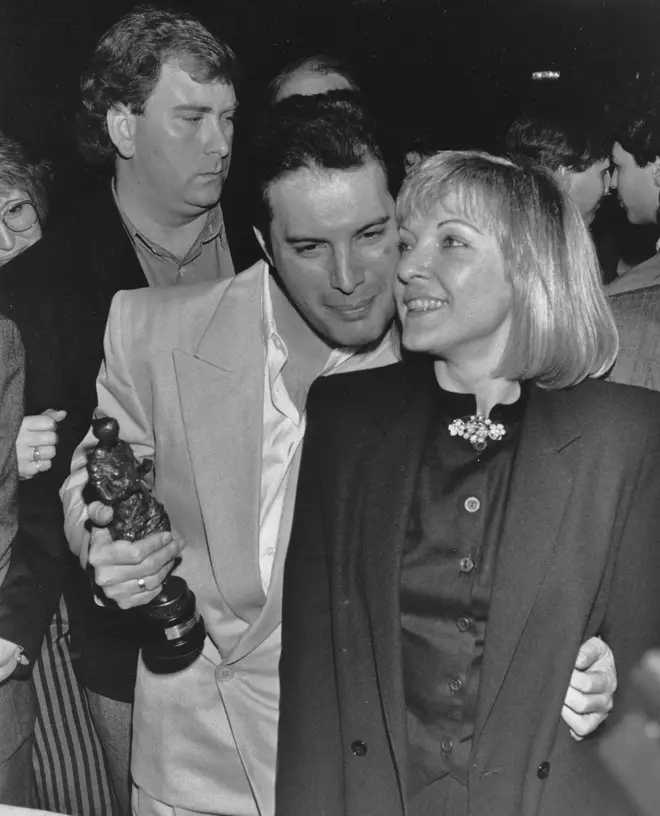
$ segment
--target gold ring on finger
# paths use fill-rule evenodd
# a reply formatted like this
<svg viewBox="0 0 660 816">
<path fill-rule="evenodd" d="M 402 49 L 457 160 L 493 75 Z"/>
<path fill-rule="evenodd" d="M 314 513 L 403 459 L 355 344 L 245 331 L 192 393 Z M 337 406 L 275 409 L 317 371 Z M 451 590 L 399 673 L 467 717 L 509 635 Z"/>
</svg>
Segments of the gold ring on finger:
<svg viewBox="0 0 660 816">
<path fill-rule="evenodd" d="M 42 459 L 42 454 L 39 446 L 38 446 L 34 448 L 33 453 L 33 460 L 37 463 L 39 463 Z"/>
</svg>

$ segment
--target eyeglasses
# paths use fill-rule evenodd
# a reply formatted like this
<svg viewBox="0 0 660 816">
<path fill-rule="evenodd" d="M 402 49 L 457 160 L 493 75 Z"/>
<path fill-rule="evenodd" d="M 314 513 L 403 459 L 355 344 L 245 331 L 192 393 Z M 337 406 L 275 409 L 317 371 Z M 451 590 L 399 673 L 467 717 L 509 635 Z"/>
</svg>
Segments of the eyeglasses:
<svg viewBox="0 0 660 816">
<path fill-rule="evenodd" d="M 0 211 L 0 219 L 9 230 L 15 233 L 21 233 L 25 232 L 35 225 L 38 221 L 38 215 L 33 203 L 29 200 L 11 202 L 4 210 Z"/>
</svg>

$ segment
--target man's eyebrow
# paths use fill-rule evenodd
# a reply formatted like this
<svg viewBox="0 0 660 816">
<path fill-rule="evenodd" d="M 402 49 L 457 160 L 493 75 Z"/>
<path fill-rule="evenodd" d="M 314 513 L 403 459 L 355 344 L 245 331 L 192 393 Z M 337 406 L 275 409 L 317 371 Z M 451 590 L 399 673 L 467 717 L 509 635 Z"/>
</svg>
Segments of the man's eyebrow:
<svg viewBox="0 0 660 816">
<path fill-rule="evenodd" d="M 192 111 L 202 113 L 212 113 L 213 109 L 211 106 L 192 103 L 182 104 L 173 106 L 172 110 L 179 112 L 183 111 L 188 112 Z M 235 103 L 222 111 L 223 114 L 235 112 L 238 107 L 238 103 Z"/>
<path fill-rule="evenodd" d="M 285 242 L 291 245 L 299 243 L 321 243 L 325 241 L 325 238 L 300 235 L 290 235 L 285 238 Z M 368 230 L 379 226 L 383 226 L 391 221 L 391 216 L 386 215 L 381 218 L 376 219 L 361 227 L 354 232 L 354 235 L 359 235 Z"/>
<path fill-rule="evenodd" d="M 391 221 L 391 215 L 386 215 L 377 219 L 356 230 L 355 235 L 358 235 L 369 230 L 379 226 L 383 226 L 387 224 Z"/>
</svg>

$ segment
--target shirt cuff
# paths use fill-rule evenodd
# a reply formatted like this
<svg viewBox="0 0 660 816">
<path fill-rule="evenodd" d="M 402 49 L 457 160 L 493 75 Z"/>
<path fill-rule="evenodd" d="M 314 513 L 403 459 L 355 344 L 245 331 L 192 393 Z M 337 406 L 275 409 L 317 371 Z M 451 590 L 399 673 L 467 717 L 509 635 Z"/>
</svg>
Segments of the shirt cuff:
<svg viewBox="0 0 660 816">
<path fill-rule="evenodd" d="M 22 647 L 9 641 L 0 638 L 0 683 L 9 678 L 19 664 L 23 665 L 27 665 L 29 661 L 23 652 Z"/>
</svg>

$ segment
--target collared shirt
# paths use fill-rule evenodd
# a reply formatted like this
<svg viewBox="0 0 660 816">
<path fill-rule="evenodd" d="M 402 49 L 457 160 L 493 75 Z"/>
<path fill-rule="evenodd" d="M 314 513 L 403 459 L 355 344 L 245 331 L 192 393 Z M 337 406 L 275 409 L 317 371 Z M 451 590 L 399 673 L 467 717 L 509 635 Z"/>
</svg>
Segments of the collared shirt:
<svg viewBox="0 0 660 816">
<path fill-rule="evenodd" d="M 121 206 L 113 183 L 112 187 L 114 199 L 149 286 L 160 286 L 209 282 L 234 276 L 235 272 L 227 240 L 222 211 L 219 203 L 208 212 L 205 223 L 193 244 L 184 257 L 181 259 L 149 239 L 137 230 Z"/>
<path fill-rule="evenodd" d="M 515 404 L 494 406 L 490 419 L 503 425 L 507 432 L 501 440 L 490 440 L 484 450 L 478 453 L 467 439 L 449 434 L 451 421 L 476 413 L 474 395 L 448 392 L 439 387 L 431 370 L 429 385 L 434 395 L 434 408 L 407 531 L 401 571 L 401 601 L 403 661 L 408 726 L 410 793 L 412 798 L 448 775 L 466 785 L 489 608 L 505 503 L 518 439 L 518 431 L 526 402 L 527 388 Z M 444 787 L 449 791 L 452 783 L 448 780 Z"/>
<path fill-rule="evenodd" d="M 288 358 L 288 350 L 275 325 L 270 288 L 273 283 L 270 274 L 265 273 L 263 283 L 262 307 L 263 335 L 265 351 L 262 457 L 259 548 L 259 563 L 262 586 L 265 595 L 268 591 L 287 489 L 291 478 L 293 462 L 305 432 L 305 414 L 298 411 L 287 390 L 283 377 L 283 370 Z M 318 376 L 370 366 L 392 344 L 389 336 L 374 352 L 363 354 L 341 349 L 330 350 L 326 363 Z"/>
<path fill-rule="evenodd" d="M 632 268 L 617 278 L 612 281 L 604 288 L 607 295 L 613 295 L 637 290 L 660 284 L 660 240 L 656 245 L 656 254 L 642 263 Z"/>
</svg>

